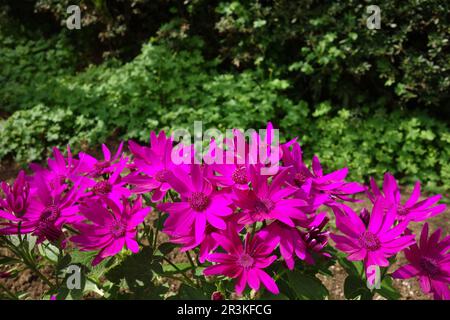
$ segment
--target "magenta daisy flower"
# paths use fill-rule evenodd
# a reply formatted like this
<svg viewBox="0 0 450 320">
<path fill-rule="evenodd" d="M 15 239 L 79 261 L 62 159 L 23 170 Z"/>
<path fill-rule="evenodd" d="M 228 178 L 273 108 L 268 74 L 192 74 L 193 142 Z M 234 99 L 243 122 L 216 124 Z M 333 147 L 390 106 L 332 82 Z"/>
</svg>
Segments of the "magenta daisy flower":
<svg viewBox="0 0 450 320">
<path fill-rule="evenodd" d="M 440 241 L 442 229 L 438 229 L 428 238 L 429 225 L 426 222 L 422 229 L 419 242 L 404 250 L 405 255 L 409 263 L 399 268 L 393 273 L 393 277 L 399 279 L 407 279 L 413 277 L 418 277 L 422 291 L 427 294 L 433 293 L 434 299 L 443 300 L 450 300 L 450 292 L 449 288 L 450 280 L 450 235 Z"/>
<path fill-rule="evenodd" d="M 241 295 L 247 284 L 256 291 L 258 291 L 261 283 L 272 293 L 278 294 L 279 290 L 275 282 L 263 269 L 268 267 L 277 259 L 276 255 L 271 254 L 277 245 L 277 241 L 269 241 L 260 237 L 257 232 L 252 239 L 248 232 L 243 245 L 236 231 L 230 228 L 226 235 L 216 233 L 213 235 L 220 246 L 228 253 L 214 253 L 209 255 L 207 259 L 217 264 L 207 267 L 203 272 L 205 276 L 222 275 L 236 279 L 235 289 L 237 294 Z"/>
<path fill-rule="evenodd" d="M 347 259 L 353 261 L 364 260 L 366 268 L 370 266 L 376 266 L 385 267 L 389 266 L 388 258 L 414 243 L 414 235 L 402 235 L 408 225 L 408 221 L 404 221 L 394 227 L 396 214 L 395 210 L 391 208 L 384 214 L 383 202 L 379 199 L 375 204 L 371 213 L 369 223 L 367 227 L 358 215 L 350 208 L 344 205 L 337 207 L 332 207 L 336 217 L 336 227 L 345 235 L 330 234 L 330 236 L 336 244 L 336 248 L 348 254 Z"/>
<path fill-rule="evenodd" d="M 158 154 L 152 148 L 142 147 L 131 141 L 129 143 L 130 149 L 135 157 L 134 162 L 137 171 L 126 178 L 127 182 L 134 186 L 132 191 L 139 194 L 153 191 L 152 198 L 151 198 L 153 202 L 158 202 L 162 200 L 171 187 L 167 180 L 169 173 L 177 167 L 187 171 L 186 165 L 176 165 L 171 161 L 172 149 L 172 145 L 171 140 L 168 139 L 164 149 L 158 145 Z"/>
<path fill-rule="evenodd" d="M 299 208 L 308 204 L 302 199 L 290 198 L 296 192 L 296 188 L 289 186 L 285 186 L 285 180 L 288 173 L 287 170 L 280 171 L 273 179 L 269 185 L 269 176 L 260 175 L 252 169 L 251 180 L 252 190 L 235 190 L 236 199 L 235 204 L 242 209 L 241 217 L 238 222 L 246 225 L 266 220 L 277 220 L 291 227 L 295 227 L 296 223 L 292 219 L 303 221 L 307 219 L 306 214 Z"/>
<path fill-rule="evenodd" d="M 368 196 L 373 203 L 378 197 L 382 197 L 386 200 L 385 207 L 395 207 L 397 212 L 397 219 L 402 220 L 407 219 L 412 221 L 419 222 L 435 216 L 445 211 L 447 205 L 443 204 L 435 205 L 443 197 L 439 194 L 420 201 L 420 181 L 416 182 L 416 183 L 409 199 L 403 204 L 401 200 L 401 193 L 396 180 L 392 174 L 386 173 L 384 177 L 383 185 L 383 189 L 381 192 L 373 178 L 372 177 L 370 182 L 371 188 L 370 192 L 368 192 Z"/>
<path fill-rule="evenodd" d="M 78 185 L 76 184 L 67 192 L 64 186 L 57 189 L 51 189 L 43 173 L 37 173 L 33 180 L 34 187 L 36 188 L 36 193 L 30 200 L 28 207 L 24 215 L 19 219 L 10 219 L 10 223 L 4 223 L 5 228 L 0 229 L 0 233 L 5 234 L 22 234 L 31 233 L 37 237 L 38 244 L 44 240 L 55 241 L 62 237 L 62 226 L 80 221 L 80 217 L 78 214 L 78 206 L 76 202 L 80 198 L 82 194 Z"/>
<path fill-rule="evenodd" d="M 0 198 L 0 218 L 11 220 L 15 220 L 22 217 L 26 212 L 28 208 L 29 204 L 30 192 L 30 188 L 29 184 L 26 180 L 25 172 L 22 169 L 12 185 L 7 184 L 6 182 L 1 182 L 0 186 L 5 196 L 4 198 Z"/>
<path fill-rule="evenodd" d="M 122 157 L 123 142 L 121 142 L 114 156 L 112 156 L 111 152 L 108 147 L 104 144 L 102 144 L 103 160 L 97 159 L 87 153 L 79 152 L 79 165 L 77 169 L 81 172 L 86 173 L 92 177 L 99 177 L 103 175 L 111 174 L 114 170 L 117 165 L 116 163 L 118 159 Z"/>
<path fill-rule="evenodd" d="M 226 193 L 215 190 L 211 183 L 205 179 L 207 169 L 198 165 L 191 165 L 190 175 L 186 175 L 184 171 L 178 168 L 174 170 L 175 174 L 170 174 L 168 180 L 170 184 L 181 196 L 181 201 L 173 203 L 165 203 L 159 206 L 161 210 L 166 212 L 170 215 L 165 222 L 164 227 L 166 232 L 177 235 L 187 235 L 194 227 L 195 233 L 195 238 L 198 243 L 202 240 L 208 223 L 218 229 L 226 229 L 226 224 L 223 218 L 230 215 L 234 212 L 230 207 L 232 205 L 232 201 Z"/>
<path fill-rule="evenodd" d="M 120 252 L 125 245 L 128 249 L 134 253 L 139 252 L 139 246 L 136 239 L 137 226 L 144 221 L 146 217 L 151 211 L 151 207 L 142 208 L 142 201 L 140 197 L 131 205 L 124 196 L 119 203 L 108 199 L 104 200 L 100 199 L 91 199 L 87 200 L 80 205 L 80 213 L 90 221 L 89 223 L 78 223 L 74 225 L 81 233 L 70 238 L 75 243 L 84 251 L 89 251 L 100 250 L 98 254 L 92 262 L 92 265 L 96 265 L 106 258 L 114 255 Z"/>
<path fill-rule="evenodd" d="M 354 182 L 346 182 L 345 179 L 348 173 L 348 168 L 343 168 L 333 172 L 324 175 L 321 164 L 317 156 L 314 156 L 312 160 L 312 172 L 303 161 L 302 150 L 297 142 L 292 145 L 292 150 L 287 146 L 282 146 L 283 154 L 283 162 L 285 167 L 289 167 L 290 174 L 288 178 L 288 182 L 299 189 L 300 196 L 304 198 L 311 195 L 315 202 L 315 208 L 319 205 L 323 203 L 331 205 L 334 205 L 337 198 L 345 201 L 355 201 L 348 196 L 365 191 L 365 187 L 358 183 Z M 314 198 L 320 195 L 325 195 L 328 197 L 320 197 L 322 203 L 319 203 Z"/>
</svg>

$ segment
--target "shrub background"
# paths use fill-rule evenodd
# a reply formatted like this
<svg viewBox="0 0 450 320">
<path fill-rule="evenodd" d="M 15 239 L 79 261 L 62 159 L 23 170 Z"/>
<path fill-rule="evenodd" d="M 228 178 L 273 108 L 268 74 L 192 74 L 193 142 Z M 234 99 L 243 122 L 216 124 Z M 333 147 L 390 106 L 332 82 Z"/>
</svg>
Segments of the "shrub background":
<svg viewBox="0 0 450 320">
<path fill-rule="evenodd" d="M 0 159 L 14 158 L 17 162 L 42 161 L 53 145 L 63 146 L 68 143 L 76 150 L 98 144 L 109 138 L 147 140 L 149 130 L 162 128 L 168 130 L 181 126 L 191 127 L 194 119 L 222 129 L 233 127 L 260 127 L 270 120 L 282 130 L 283 136 L 299 136 L 306 152 L 316 152 L 330 170 L 348 165 L 353 179 L 368 180 L 367 173 L 379 178 L 386 171 L 392 171 L 399 179 L 421 179 L 430 191 L 448 191 L 450 187 L 450 56 L 449 52 L 450 14 L 448 1 L 383 1 L 381 5 L 381 30 L 367 30 L 366 25 L 366 1 L 207 1 L 135 0 L 57 1 L 49 0 L 11 1 L 1 0 L 0 5 Z M 65 28 L 66 7 L 77 2 L 82 10 L 82 29 L 70 31 Z"/>
</svg>

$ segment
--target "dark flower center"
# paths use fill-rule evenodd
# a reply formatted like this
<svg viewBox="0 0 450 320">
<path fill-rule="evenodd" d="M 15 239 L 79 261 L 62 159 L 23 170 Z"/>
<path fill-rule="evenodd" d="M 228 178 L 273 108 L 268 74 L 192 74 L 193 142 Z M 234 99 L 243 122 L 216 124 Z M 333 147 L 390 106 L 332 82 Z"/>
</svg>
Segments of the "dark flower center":
<svg viewBox="0 0 450 320">
<path fill-rule="evenodd" d="M 167 182 L 167 179 L 170 172 L 169 170 L 164 169 L 159 171 L 155 174 L 155 180 L 157 180 L 159 182 L 163 183 Z"/>
<path fill-rule="evenodd" d="M 435 276 L 439 274 L 440 272 L 439 264 L 434 259 L 426 257 L 422 257 L 419 262 L 421 268 L 425 271 L 431 276 Z"/>
<path fill-rule="evenodd" d="M 40 220 L 44 222 L 52 222 L 56 220 L 59 217 L 60 211 L 59 207 L 55 205 L 49 205 L 43 210 L 40 216 Z"/>
<path fill-rule="evenodd" d="M 397 214 L 401 216 L 405 216 L 409 213 L 407 209 L 403 206 L 401 205 L 399 205 L 397 209 Z"/>
<path fill-rule="evenodd" d="M 110 232 L 113 234 L 115 238 L 119 238 L 125 236 L 126 230 L 126 225 L 124 224 L 120 221 L 115 221 L 115 222 L 110 228 Z"/>
<path fill-rule="evenodd" d="M 380 240 L 379 239 L 376 235 L 369 231 L 366 231 L 360 235 L 359 241 L 360 245 L 367 250 L 371 251 L 375 251 L 379 249 L 381 246 Z"/>
<path fill-rule="evenodd" d="M 294 182 L 298 187 L 302 186 L 307 179 L 308 177 L 306 173 L 302 171 L 300 171 L 294 175 Z"/>
<path fill-rule="evenodd" d="M 249 255 L 245 253 L 238 258 L 238 264 L 245 268 L 249 268 L 253 266 L 254 262 L 254 259 Z"/>
<path fill-rule="evenodd" d="M 112 190 L 112 185 L 107 181 L 101 181 L 97 183 L 96 183 L 92 189 L 93 193 L 97 195 L 105 195 L 111 192 Z"/>
<path fill-rule="evenodd" d="M 199 212 L 203 211 L 208 207 L 210 200 L 208 196 L 201 192 L 193 192 L 191 196 L 188 200 L 190 207 L 194 210 Z"/>
<path fill-rule="evenodd" d="M 238 184 L 246 184 L 248 183 L 246 169 L 243 165 L 242 167 L 238 167 L 232 174 L 232 176 L 231 176 L 233 181 Z"/>
<path fill-rule="evenodd" d="M 254 207 L 255 212 L 260 213 L 268 213 L 272 211 L 275 206 L 274 202 L 272 200 L 265 198 L 267 199 L 260 199 L 256 200 Z"/>
<path fill-rule="evenodd" d="M 36 235 L 44 237 L 50 241 L 55 241 L 60 238 L 62 234 L 61 230 L 56 227 L 54 223 L 60 214 L 60 210 L 58 206 L 54 205 L 49 205 L 42 211 L 35 233 Z"/>
</svg>

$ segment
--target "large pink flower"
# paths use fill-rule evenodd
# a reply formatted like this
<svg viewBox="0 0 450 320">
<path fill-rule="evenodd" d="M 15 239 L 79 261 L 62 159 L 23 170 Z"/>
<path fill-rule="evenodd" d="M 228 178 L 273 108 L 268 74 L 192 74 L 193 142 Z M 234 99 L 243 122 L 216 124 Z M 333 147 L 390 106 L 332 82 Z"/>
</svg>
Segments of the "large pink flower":
<svg viewBox="0 0 450 320">
<path fill-rule="evenodd" d="M 439 241 L 442 231 L 439 227 L 428 239 L 429 226 L 426 222 L 422 229 L 419 243 L 413 245 L 409 248 L 404 250 L 405 255 L 409 263 L 401 267 L 393 273 L 393 278 L 406 279 L 413 277 L 418 277 L 423 292 L 428 294 L 433 292 L 434 299 L 445 300 L 450 300 L 450 292 L 449 288 L 450 280 L 450 235 Z"/>
<path fill-rule="evenodd" d="M 213 235 L 222 248 L 228 253 L 214 253 L 209 255 L 207 259 L 218 264 L 206 268 L 203 273 L 207 276 L 216 275 L 223 275 L 232 278 L 236 278 L 236 284 L 235 288 L 238 295 L 242 294 L 247 284 L 254 290 L 259 290 L 261 282 L 271 293 L 278 294 L 279 290 L 275 282 L 263 269 L 271 265 L 276 260 L 277 256 L 272 254 L 277 244 L 277 241 L 271 241 L 261 238 L 257 233 L 252 237 L 248 232 L 243 245 L 237 232 L 231 229 L 227 231 L 227 235 L 219 234 L 218 233 Z"/>
<path fill-rule="evenodd" d="M 435 205 L 441 198 L 439 194 L 420 201 L 419 202 L 420 194 L 420 181 L 416 182 L 412 193 L 409 199 L 403 204 L 401 201 L 401 193 L 397 184 L 397 182 L 392 174 L 386 173 L 384 177 L 383 187 L 383 191 L 380 191 L 374 179 L 372 177 L 370 182 L 371 188 L 370 192 L 367 193 L 369 198 L 373 203 L 379 197 L 383 197 L 385 200 L 385 207 L 395 207 L 397 214 L 397 219 L 402 220 L 406 219 L 417 222 L 422 221 L 435 216 L 445 211 L 446 205 L 443 204 Z"/>
<path fill-rule="evenodd" d="M 333 207 L 336 218 L 336 226 L 344 235 L 331 234 L 330 236 L 336 244 L 336 248 L 344 252 L 348 253 L 347 259 L 356 261 L 363 259 L 366 267 L 375 266 L 385 267 L 389 266 L 388 258 L 414 243 L 414 235 L 402 235 L 408 225 L 408 221 L 404 221 L 394 227 L 396 212 L 392 207 L 385 214 L 383 204 L 380 198 L 375 204 L 367 227 L 356 213 L 350 208 L 344 205 Z"/>
<path fill-rule="evenodd" d="M 139 224 L 142 223 L 151 210 L 151 207 L 142 208 L 142 201 L 140 197 L 131 205 L 126 198 L 122 198 L 120 202 L 116 202 L 109 199 L 94 199 L 86 200 L 80 207 L 80 212 L 91 222 L 87 223 L 78 223 L 74 226 L 80 231 L 79 235 L 71 237 L 71 241 L 75 243 L 84 251 L 88 251 L 101 250 L 91 264 L 95 265 L 110 256 L 113 256 L 121 251 L 125 245 L 134 253 L 139 252 L 139 246 L 136 240 L 136 229 Z"/>
<path fill-rule="evenodd" d="M 217 191 L 208 180 L 205 179 L 205 172 L 206 168 L 199 165 L 191 165 L 190 175 L 187 175 L 182 169 L 174 170 L 175 174 L 171 174 L 167 177 L 170 184 L 181 196 L 181 202 L 167 203 L 158 206 L 161 210 L 169 213 L 169 216 L 165 222 L 164 229 L 169 233 L 180 236 L 189 234 L 194 227 L 195 232 L 195 238 L 198 243 L 202 240 L 208 223 L 218 229 L 226 229 L 226 224 L 223 217 L 231 215 L 233 211 L 230 207 L 232 202 L 229 196 L 224 192 Z"/>
</svg>

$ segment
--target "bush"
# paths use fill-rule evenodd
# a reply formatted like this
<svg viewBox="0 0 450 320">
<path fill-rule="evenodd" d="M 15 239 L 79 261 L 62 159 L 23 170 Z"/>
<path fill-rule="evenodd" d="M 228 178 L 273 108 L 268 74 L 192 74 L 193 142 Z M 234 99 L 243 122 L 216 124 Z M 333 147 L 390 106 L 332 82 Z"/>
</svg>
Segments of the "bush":
<svg viewBox="0 0 450 320">
<path fill-rule="evenodd" d="M 46 98 L 52 92 L 56 79 L 62 75 L 74 73 L 76 64 L 76 57 L 73 50 L 69 44 L 67 38 L 62 34 L 49 39 L 39 38 L 36 40 L 30 40 L 25 37 L 7 36 L 0 31 L 0 106 L 3 111 L 10 112 L 20 109 L 27 109 L 33 107 L 36 101 L 40 101 Z"/>
<path fill-rule="evenodd" d="M 389 112 L 382 108 L 375 112 L 368 108 L 363 108 L 359 110 L 337 109 L 326 102 L 314 107 L 311 114 L 306 103 L 301 104 L 303 109 L 291 109 L 281 123 L 281 128 L 300 136 L 302 143 L 312 149 L 318 150 L 318 154 L 331 169 L 346 166 L 350 166 L 352 178 L 359 181 L 366 179 L 370 176 L 381 178 L 385 171 L 395 172 L 403 183 L 411 183 L 418 179 L 427 183 L 428 190 L 448 190 L 450 183 L 450 134 L 447 125 L 422 113 L 403 112 L 399 111 Z"/>
</svg>

